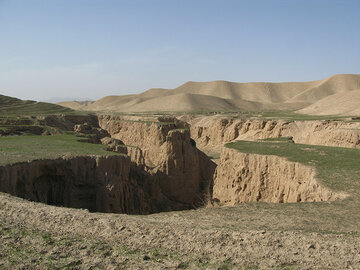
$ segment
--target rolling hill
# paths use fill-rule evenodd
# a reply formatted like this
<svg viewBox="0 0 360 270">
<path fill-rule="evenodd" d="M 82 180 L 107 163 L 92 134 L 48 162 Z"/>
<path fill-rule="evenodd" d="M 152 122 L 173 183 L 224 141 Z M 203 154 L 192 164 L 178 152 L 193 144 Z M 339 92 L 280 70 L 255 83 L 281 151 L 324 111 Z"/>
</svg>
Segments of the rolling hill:
<svg viewBox="0 0 360 270">
<path fill-rule="evenodd" d="M 177 111 L 215 111 L 219 110 L 223 111 L 246 110 L 289 110 L 294 111 L 304 109 L 332 95 L 338 95 L 337 98 L 350 91 L 360 89 L 360 74 L 339 74 L 322 80 L 305 82 L 294 82 L 272 83 L 260 82 L 250 83 L 240 83 L 224 81 L 198 82 L 188 82 L 174 89 L 166 89 L 156 88 L 148 90 L 140 94 L 127 95 L 121 96 L 108 96 L 93 102 L 84 103 L 78 102 L 61 102 L 57 104 L 74 109 L 101 111 L 136 112 Z M 340 110 L 328 111 L 325 114 L 337 114 L 348 113 Z M 314 113 L 322 114 L 322 112 L 314 111 Z"/>
<path fill-rule="evenodd" d="M 337 93 L 326 97 L 305 108 L 298 111 L 300 113 L 306 114 L 323 115 L 337 114 L 352 115 L 360 115 L 360 89 L 350 91 Z"/>
<path fill-rule="evenodd" d="M 74 111 L 69 108 L 55 104 L 43 102 L 39 102 L 28 100 L 23 100 L 3 95 L 0 95 L 0 115 L 3 116 L 13 117 L 14 116 L 24 116 L 39 115 L 62 114 L 71 113 Z"/>
</svg>

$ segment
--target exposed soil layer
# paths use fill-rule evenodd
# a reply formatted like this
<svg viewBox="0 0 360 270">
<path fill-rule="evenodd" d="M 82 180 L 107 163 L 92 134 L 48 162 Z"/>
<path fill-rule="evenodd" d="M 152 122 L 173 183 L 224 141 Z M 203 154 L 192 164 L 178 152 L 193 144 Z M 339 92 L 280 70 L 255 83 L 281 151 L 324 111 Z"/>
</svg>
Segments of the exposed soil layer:
<svg viewBox="0 0 360 270">
<path fill-rule="evenodd" d="M 175 119 L 161 119 L 161 122 L 155 122 L 134 120 L 120 117 L 108 116 L 100 116 L 99 121 L 100 127 L 104 129 L 114 138 L 122 141 L 127 148 L 127 153 L 130 157 L 132 161 L 142 167 L 147 172 L 152 175 L 156 174 L 163 191 L 172 200 L 188 204 L 199 205 L 206 202 L 209 198 L 209 188 L 212 182 L 213 175 L 216 165 L 214 162 L 196 147 L 193 141 L 190 137 L 190 132 L 185 122 L 179 122 Z"/>
<path fill-rule="evenodd" d="M 0 191 L 33 201 L 41 202 L 53 205 L 87 209 L 93 212 L 107 212 L 137 214 L 146 214 L 163 211 L 190 209 L 196 205 L 200 207 L 200 201 L 189 198 L 186 193 L 183 199 L 180 195 L 179 200 L 174 200 L 164 192 L 164 182 L 160 182 L 167 176 L 157 174 L 151 175 L 135 165 L 128 157 L 120 156 L 92 156 L 68 158 L 61 158 L 54 160 L 41 160 L 25 163 L 21 163 L 0 167 Z"/>
<path fill-rule="evenodd" d="M 315 176 L 316 172 L 314 168 L 297 163 L 288 161 L 287 159 L 275 156 L 270 156 L 242 153 L 233 149 L 223 148 L 218 166 L 214 176 L 213 199 L 225 205 L 234 205 L 245 202 L 254 202 L 261 201 L 265 202 L 284 203 L 290 202 L 329 201 L 344 198 L 345 195 L 336 193 L 327 188 L 320 185 Z"/>
<path fill-rule="evenodd" d="M 360 122 L 330 121 L 295 121 L 273 120 L 243 119 L 234 119 L 224 118 L 220 116 L 203 116 L 190 119 L 187 119 L 190 124 L 191 136 L 196 142 L 199 149 L 208 152 L 219 152 L 225 143 L 236 140 L 254 140 L 268 138 L 291 137 L 295 143 L 319 145 L 344 147 L 355 148 L 360 148 Z"/>
</svg>

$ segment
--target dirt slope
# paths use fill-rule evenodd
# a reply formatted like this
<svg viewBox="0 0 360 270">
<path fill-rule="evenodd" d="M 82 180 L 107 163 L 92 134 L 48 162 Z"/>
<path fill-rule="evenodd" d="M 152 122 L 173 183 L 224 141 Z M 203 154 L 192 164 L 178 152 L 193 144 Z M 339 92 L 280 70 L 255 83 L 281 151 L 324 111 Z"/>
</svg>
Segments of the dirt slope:
<svg viewBox="0 0 360 270">
<path fill-rule="evenodd" d="M 174 89 L 168 89 L 154 88 L 137 95 L 111 96 L 105 97 L 90 104 L 82 104 L 80 107 L 78 103 L 60 103 L 61 105 L 78 109 L 108 111 L 135 112 L 158 111 L 179 111 L 218 110 L 298 110 L 306 107 L 330 95 L 338 93 L 343 93 L 360 88 L 360 75 L 344 74 L 340 74 L 319 81 L 301 82 L 267 83 L 268 82 L 242 83 L 223 81 L 199 82 L 188 82 Z"/>
<path fill-rule="evenodd" d="M 56 103 L 59 105 L 70 108 L 74 110 L 77 110 L 82 108 L 83 106 L 87 106 L 91 104 L 93 102 L 91 101 L 64 101 L 66 102 L 62 102 Z"/>
<path fill-rule="evenodd" d="M 360 89 L 356 89 L 358 90 L 353 90 L 348 92 L 342 93 L 344 92 L 334 94 L 326 97 L 313 104 L 298 111 L 299 113 L 315 115 L 328 115 L 332 114 L 353 115 L 360 115 Z"/>
</svg>

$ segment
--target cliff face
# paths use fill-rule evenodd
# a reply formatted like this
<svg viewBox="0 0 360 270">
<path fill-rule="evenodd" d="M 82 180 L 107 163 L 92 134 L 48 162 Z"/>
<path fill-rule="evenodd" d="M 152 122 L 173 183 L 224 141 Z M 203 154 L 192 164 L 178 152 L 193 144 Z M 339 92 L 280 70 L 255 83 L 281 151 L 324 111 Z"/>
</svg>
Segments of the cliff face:
<svg viewBox="0 0 360 270">
<path fill-rule="evenodd" d="M 360 148 L 360 122 L 330 121 L 296 121 L 292 122 L 269 120 L 257 120 L 227 119 L 208 117 L 203 117 L 199 119 L 193 119 L 189 121 L 191 128 L 191 136 L 196 142 L 198 147 L 203 150 L 210 151 L 213 149 L 220 150 L 223 144 L 235 140 L 254 140 L 267 138 L 288 137 L 292 137 L 295 143 L 343 147 Z"/>
<path fill-rule="evenodd" d="M 112 137 L 122 141 L 126 145 L 130 145 L 127 149 L 127 154 L 130 155 L 132 161 L 143 167 L 145 171 L 154 177 L 158 183 L 162 193 L 166 195 L 169 199 L 188 206 L 189 208 L 202 205 L 209 196 L 209 188 L 212 183 L 212 179 L 216 164 L 209 159 L 206 155 L 197 149 L 194 143 L 190 138 L 190 130 L 184 129 L 181 123 L 168 123 L 163 122 L 157 123 L 152 123 L 136 121 L 131 121 L 117 117 L 105 116 L 99 117 L 99 123 L 102 128 L 109 132 Z"/>
<path fill-rule="evenodd" d="M 295 143 L 297 143 L 318 145 L 333 146 L 341 147 L 356 148 L 360 149 L 360 122 L 329 121 L 297 121 L 290 124 L 282 130 L 282 136 L 292 136 Z"/>
<path fill-rule="evenodd" d="M 186 192 L 193 187 L 195 194 L 202 195 L 197 183 L 179 182 L 174 175 L 174 179 L 168 179 L 161 174 L 150 174 L 139 167 L 127 157 L 119 155 L 120 156 L 89 156 L 66 158 L 61 158 L 54 160 L 38 160 L 30 162 L 14 164 L 0 167 L 0 191 L 34 201 L 42 202 L 48 204 L 76 208 L 83 208 L 91 211 L 136 214 L 147 214 L 156 212 L 189 209 L 194 207 L 196 202 L 192 205 L 194 199 L 191 192 Z M 174 187 L 178 189 L 177 194 L 173 191 Z M 195 178 L 189 175 L 191 181 Z M 168 194 L 168 190 L 173 193 Z M 184 181 L 185 177 L 180 179 Z"/>
<path fill-rule="evenodd" d="M 281 157 L 242 153 L 234 149 L 223 148 L 220 161 L 214 176 L 213 199 L 224 205 L 233 205 L 245 202 L 254 202 L 258 201 L 278 203 L 316 201 L 329 201 L 344 198 L 344 195 L 336 193 L 318 183 L 315 176 L 316 172 L 313 168 L 297 163 L 289 161 Z"/>
<path fill-rule="evenodd" d="M 54 160 L 39 160 L 31 162 L 8 165 L 0 168 L 0 190 L 29 200 L 42 202 L 47 204 L 78 208 L 85 208 L 91 211 L 103 212 L 134 213 L 150 212 L 154 210 L 147 197 L 143 188 L 137 184 L 137 180 L 129 177 L 131 168 L 130 160 L 124 156 L 110 156 L 106 157 L 88 156 L 83 157 L 65 158 L 61 158 Z"/>
</svg>

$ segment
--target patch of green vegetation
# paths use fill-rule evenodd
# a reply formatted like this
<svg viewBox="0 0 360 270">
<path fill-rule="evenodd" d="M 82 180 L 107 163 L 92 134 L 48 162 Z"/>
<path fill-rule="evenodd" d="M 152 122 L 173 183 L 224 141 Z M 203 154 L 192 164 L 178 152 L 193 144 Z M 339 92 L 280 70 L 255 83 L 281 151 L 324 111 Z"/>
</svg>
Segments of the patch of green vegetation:
<svg viewBox="0 0 360 270">
<path fill-rule="evenodd" d="M 276 138 L 266 138 L 262 140 L 259 141 L 275 142 L 288 142 L 293 143 L 292 138 L 293 137 L 280 137 Z"/>
<path fill-rule="evenodd" d="M 62 135 L 44 136 L 38 136 L 34 135 L 28 136 L 14 136 L 0 137 L 0 165 L 12 164 L 13 163 L 39 159 L 54 159 L 65 155 L 68 156 L 93 155 L 123 155 L 118 153 L 106 151 L 106 146 L 104 145 L 79 142 L 79 138 L 77 136 L 70 134 L 60 134 Z"/>
<path fill-rule="evenodd" d="M 264 119 L 270 119 L 275 120 L 282 119 L 280 120 L 299 121 L 322 120 L 339 120 L 344 119 L 344 116 L 324 115 L 311 115 L 301 114 L 289 111 L 265 111 L 263 112 L 252 112 L 253 116 L 257 116 L 257 118 Z"/>
<path fill-rule="evenodd" d="M 0 115 L 3 117 L 29 116 L 33 115 L 36 116 L 42 115 L 61 114 L 70 114 L 75 112 L 68 108 L 58 105 L 50 103 L 32 101 L 26 100 L 26 101 L 6 96 L 0 95 Z"/>
<path fill-rule="evenodd" d="M 351 116 L 327 115 L 309 115 L 296 113 L 292 111 L 240 111 L 242 110 L 236 111 L 226 111 L 204 110 L 198 110 L 200 111 L 178 112 L 162 112 L 163 114 L 172 115 L 186 114 L 191 115 L 206 115 L 208 116 L 218 114 L 222 115 L 223 117 L 234 118 L 248 119 L 250 118 L 254 119 L 271 120 L 298 121 L 323 120 L 342 120 L 354 122 L 360 121 L 357 117 Z"/>
<path fill-rule="evenodd" d="M 269 141 L 260 141 L 256 142 L 244 141 L 237 141 L 225 145 L 226 147 L 235 149 L 241 152 L 265 155 L 274 155 L 286 158 L 291 161 L 313 166 L 317 169 L 318 174 L 318 178 L 331 188 L 338 190 L 343 190 L 350 191 L 359 190 L 360 186 L 359 175 L 360 177 L 360 168 L 359 164 L 360 156 L 360 150 L 348 148 L 309 145 L 290 143 L 281 143 Z M 338 181 L 340 177 L 342 181 Z"/>
</svg>

